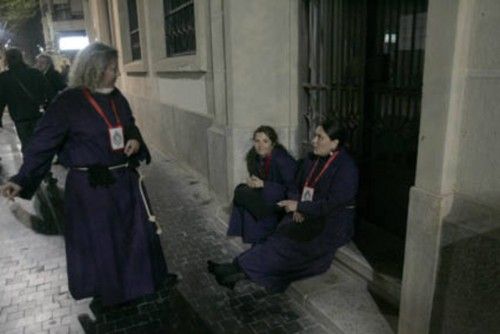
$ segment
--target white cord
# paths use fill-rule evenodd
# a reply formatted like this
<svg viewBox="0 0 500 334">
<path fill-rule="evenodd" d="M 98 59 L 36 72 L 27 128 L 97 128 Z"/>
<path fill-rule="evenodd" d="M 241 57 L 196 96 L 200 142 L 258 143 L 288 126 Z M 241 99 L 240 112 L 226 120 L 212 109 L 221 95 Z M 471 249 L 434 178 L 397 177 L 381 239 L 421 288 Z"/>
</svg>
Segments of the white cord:
<svg viewBox="0 0 500 334">
<path fill-rule="evenodd" d="M 156 232 L 159 236 L 162 232 L 162 231 L 161 227 L 157 221 L 156 222 L 156 218 L 151 212 L 149 206 L 144 193 L 143 186 L 143 181 L 144 177 L 139 171 L 139 187 L 141 196 L 148 216 L 148 220 L 156 225 Z"/>
</svg>

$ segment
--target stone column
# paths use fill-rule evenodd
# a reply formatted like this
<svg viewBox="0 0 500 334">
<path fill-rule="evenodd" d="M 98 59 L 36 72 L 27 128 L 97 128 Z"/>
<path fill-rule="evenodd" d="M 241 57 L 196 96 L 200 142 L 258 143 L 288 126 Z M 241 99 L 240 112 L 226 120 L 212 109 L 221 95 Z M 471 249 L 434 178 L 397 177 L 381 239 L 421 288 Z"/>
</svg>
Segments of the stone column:
<svg viewBox="0 0 500 334">
<path fill-rule="evenodd" d="M 498 292 L 498 264 L 488 260 L 496 258 L 492 254 L 498 254 L 499 228 L 498 201 L 495 205 L 492 198 L 500 198 L 500 188 L 495 190 L 500 174 L 487 160 L 493 154 L 495 162 L 500 162 L 498 145 L 489 144 L 493 136 L 497 143 L 500 139 L 497 130 L 499 119 L 483 102 L 492 99 L 499 105 L 498 93 L 489 92 L 479 99 L 470 74 L 477 72 L 470 67 L 483 67 L 487 61 L 484 57 L 477 64 L 472 64 L 472 60 L 485 53 L 490 53 L 490 59 L 500 58 L 500 49 L 498 41 L 499 22 L 498 17 L 499 3 L 492 0 L 429 0 L 419 151 L 415 186 L 411 189 L 400 309 L 399 334 L 428 333 L 492 333 L 498 313 L 498 299 L 490 298 L 488 305 L 482 304 L 478 299 Z M 491 72 L 479 70 L 486 77 L 491 76 Z M 476 188 L 489 192 L 489 198 L 480 192 Z M 483 287 L 495 287 L 489 294 Z M 498 77 L 499 72 L 487 65 Z M 490 152 L 480 148 L 486 144 Z M 482 174 L 478 176 L 474 169 L 480 170 Z M 468 153 L 467 146 L 475 145 Z M 498 68 L 500 62 L 496 60 L 494 65 Z M 467 135 L 469 131 L 473 131 L 473 136 Z M 484 184 L 480 179 L 490 181 Z M 468 154 L 471 159 L 464 159 Z M 490 43 L 479 43 L 486 40 Z M 472 163 L 474 168 L 467 167 Z"/>
<path fill-rule="evenodd" d="M 298 0 L 253 0 L 234 0 L 232 1 L 211 1 L 212 37 L 215 101 L 216 106 L 215 121 L 209 132 L 210 148 L 210 170 L 211 182 L 219 193 L 225 192 L 229 199 L 234 186 L 246 177 L 246 168 L 243 160 L 246 152 L 251 146 L 251 137 L 254 129 L 263 123 L 275 127 L 283 144 L 289 148 L 295 149 L 298 107 L 298 84 L 297 80 L 298 66 Z M 228 162 L 224 166 L 221 161 Z"/>
</svg>

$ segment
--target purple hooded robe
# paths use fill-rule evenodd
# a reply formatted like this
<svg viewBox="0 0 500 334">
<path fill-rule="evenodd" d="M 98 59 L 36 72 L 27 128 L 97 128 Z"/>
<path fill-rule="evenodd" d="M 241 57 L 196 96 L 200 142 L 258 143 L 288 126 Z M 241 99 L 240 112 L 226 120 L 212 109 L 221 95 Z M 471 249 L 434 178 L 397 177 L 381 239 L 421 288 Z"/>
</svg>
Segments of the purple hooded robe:
<svg viewBox="0 0 500 334">
<path fill-rule="evenodd" d="M 89 182 L 88 173 L 74 168 L 96 165 L 112 166 L 126 163 L 128 159 L 122 151 L 112 151 L 110 143 L 107 124 L 84 97 L 82 89 L 75 88 L 64 91 L 57 96 L 37 126 L 31 142 L 25 151 L 23 164 L 18 173 L 10 180 L 22 186 L 21 197 L 30 199 L 49 170 L 54 154 L 58 155 L 60 164 L 69 169 L 65 189 L 65 236 L 69 290 L 75 299 L 100 296 L 104 305 L 121 303 L 153 292 L 166 277 L 167 270 L 158 235 L 155 234 L 155 226 L 148 219 L 145 204 L 141 197 L 138 172 L 131 166 L 110 171 L 115 180 L 112 185 L 92 187 Z M 114 100 L 119 118 L 124 128 L 125 140 L 136 139 L 141 143 L 140 150 L 133 159 L 150 161 L 150 154 L 136 126 L 129 104 L 119 90 L 115 89 L 111 94 L 91 94 L 112 123 L 116 125 L 117 121 L 110 105 L 111 99 Z"/>
</svg>

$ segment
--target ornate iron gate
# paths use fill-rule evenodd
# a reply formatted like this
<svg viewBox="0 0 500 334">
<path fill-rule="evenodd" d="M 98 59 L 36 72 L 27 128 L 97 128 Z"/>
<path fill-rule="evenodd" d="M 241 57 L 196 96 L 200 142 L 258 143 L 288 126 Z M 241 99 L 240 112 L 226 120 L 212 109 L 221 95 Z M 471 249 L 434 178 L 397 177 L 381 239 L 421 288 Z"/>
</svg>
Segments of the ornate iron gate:
<svg viewBox="0 0 500 334">
<path fill-rule="evenodd" d="M 333 117 L 347 128 L 350 134 L 351 150 L 359 163 L 361 174 L 359 213 L 363 221 L 372 224 L 404 241 L 409 190 L 414 181 L 418 138 L 424 49 L 427 0 L 302 0 L 301 5 L 301 76 L 303 91 L 300 109 L 305 111 L 304 143 L 308 143 L 314 127 L 323 117 Z"/>
</svg>

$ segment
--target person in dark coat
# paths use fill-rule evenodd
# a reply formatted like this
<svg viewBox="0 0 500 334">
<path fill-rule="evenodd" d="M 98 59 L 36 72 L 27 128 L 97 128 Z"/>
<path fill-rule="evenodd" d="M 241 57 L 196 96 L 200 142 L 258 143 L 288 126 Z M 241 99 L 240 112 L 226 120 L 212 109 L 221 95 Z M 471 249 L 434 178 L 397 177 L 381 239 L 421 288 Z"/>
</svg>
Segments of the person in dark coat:
<svg viewBox="0 0 500 334">
<path fill-rule="evenodd" d="M 22 53 L 19 49 L 13 48 L 6 51 L 5 60 L 8 70 L 0 73 L 0 112 L 7 105 L 10 115 L 14 122 L 23 150 L 25 149 L 32 135 L 37 122 L 42 115 L 40 111 L 41 107 L 46 99 L 47 89 L 43 75 L 37 70 L 26 65 L 23 59 Z"/>
<path fill-rule="evenodd" d="M 293 199 L 282 200 L 278 203 L 287 213 L 274 232 L 262 243 L 256 245 L 237 256 L 232 263 L 211 263 L 208 268 L 215 276 L 218 283 L 232 289 L 236 282 L 246 278 L 264 287 L 271 292 L 283 292 L 291 282 L 323 273 L 329 269 L 337 249 L 349 242 L 354 230 L 353 226 L 355 198 L 358 187 L 358 171 L 356 165 L 343 146 L 345 134 L 336 124 L 326 120 L 322 125 L 317 127 L 313 141 L 314 152 L 305 158 L 299 170 L 297 181 L 302 193 L 300 201 Z"/>
<path fill-rule="evenodd" d="M 295 185 L 296 161 L 278 141 L 278 137 L 275 130 L 269 126 L 260 126 L 254 131 L 253 138 L 254 145 L 246 155 L 246 160 L 249 177 L 246 183 L 238 185 L 235 190 L 232 211 L 227 232 L 227 236 L 240 236 L 245 243 L 256 243 L 261 242 L 274 231 L 282 215 L 276 203 L 281 200 L 297 194 Z"/>
<path fill-rule="evenodd" d="M 49 105 L 57 94 L 58 93 L 66 88 L 66 84 L 61 74 L 55 69 L 52 57 L 47 54 L 41 54 L 36 57 L 36 61 L 35 68 L 42 72 L 46 80 L 47 88 L 47 92 L 46 101 L 44 107 L 46 111 Z"/>
<path fill-rule="evenodd" d="M 12 199 L 16 196 L 29 199 L 49 169 L 54 154 L 58 154 L 61 165 L 69 169 L 66 181 L 65 196 L 65 236 L 69 290 L 74 298 L 99 297 L 104 305 L 116 305 L 152 293 L 165 281 L 175 279 L 174 275 L 168 273 L 158 235 L 159 231 L 148 205 L 147 196 L 135 167 L 144 159 L 148 164 L 151 157 L 134 120 L 130 107 L 126 99 L 114 85 L 118 74 L 117 51 L 105 44 L 94 43 L 80 51 L 72 68 L 69 88 L 58 95 L 38 124 L 32 142 L 25 151 L 23 163 L 17 175 L 13 176 L 2 188 L 3 195 Z"/>
</svg>

